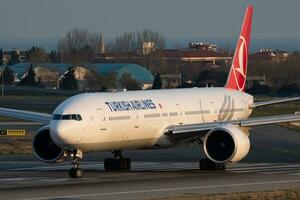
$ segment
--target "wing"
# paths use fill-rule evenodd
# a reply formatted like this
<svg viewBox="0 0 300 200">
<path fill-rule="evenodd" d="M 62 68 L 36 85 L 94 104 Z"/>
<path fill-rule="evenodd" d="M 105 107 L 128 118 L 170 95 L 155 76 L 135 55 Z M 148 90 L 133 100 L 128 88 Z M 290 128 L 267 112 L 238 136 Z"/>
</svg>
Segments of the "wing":
<svg viewBox="0 0 300 200">
<path fill-rule="evenodd" d="M 287 102 L 296 101 L 300 100 L 300 97 L 296 97 L 292 98 L 288 98 L 273 100 L 268 101 L 256 102 L 248 107 L 253 108 L 254 108 L 262 106 L 265 106 L 273 104 L 283 103 Z"/>
<path fill-rule="evenodd" d="M 52 115 L 51 114 L 34 112 L 28 111 L 18 110 L 14 109 L 0 108 L 0 115 L 3 116 L 10 117 L 27 120 L 36 122 L 45 123 L 49 123 L 52 117 Z"/>
<path fill-rule="evenodd" d="M 178 125 L 170 127 L 165 130 L 165 134 L 171 136 L 172 138 L 180 140 L 181 139 L 185 139 L 195 137 L 195 136 L 199 137 L 203 136 L 210 130 L 217 127 L 227 124 L 229 124 L 241 127 L 249 127 L 263 125 L 279 123 L 288 122 L 300 121 L 300 114 L 291 114 L 287 115 L 280 115 L 267 117 L 247 118 L 249 119 L 237 120 L 228 121 L 216 122 L 208 123 L 196 124 Z"/>
</svg>

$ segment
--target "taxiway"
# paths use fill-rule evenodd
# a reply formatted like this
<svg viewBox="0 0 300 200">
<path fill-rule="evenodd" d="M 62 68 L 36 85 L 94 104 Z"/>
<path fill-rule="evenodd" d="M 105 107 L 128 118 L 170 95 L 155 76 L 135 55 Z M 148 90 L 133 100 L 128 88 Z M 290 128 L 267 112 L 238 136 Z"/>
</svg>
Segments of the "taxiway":
<svg viewBox="0 0 300 200">
<path fill-rule="evenodd" d="M 104 172 L 103 167 L 103 159 L 111 155 L 107 153 L 94 153 L 86 156 L 81 166 L 85 171 L 84 177 L 80 179 L 72 179 L 68 177 L 67 172 L 70 167 L 70 162 L 49 165 L 39 162 L 30 155 L 0 156 L 0 199 L 148 199 L 160 197 L 187 195 L 195 193 L 215 193 L 293 188 L 300 187 L 300 133 L 277 126 L 267 126 L 257 127 L 251 131 L 251 149 L 247 158 L 240 163 L 229 165 L 226 171 L 198 171 L 198 160 L 202 155 L 201 146 L 196 146 L 163 150 L 131 151 L 123 152 L 133 160 L 132 171 L 116 172 Z"/>
</svg>

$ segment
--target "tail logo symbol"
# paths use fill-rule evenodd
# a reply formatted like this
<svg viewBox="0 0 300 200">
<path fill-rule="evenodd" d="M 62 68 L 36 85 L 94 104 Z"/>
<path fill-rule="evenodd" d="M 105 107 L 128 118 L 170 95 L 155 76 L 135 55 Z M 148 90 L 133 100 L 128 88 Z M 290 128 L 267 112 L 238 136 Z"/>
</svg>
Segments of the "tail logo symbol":
<svg viewBox="0 0 300 200">
<path fill-rule="evenodd" d="M 238 40 L 232 63 L 229 75 L 225 86 L 226 88 L 235 90 L 244 91 L 245 89 L 247 73 L 248 55 L 250 41 L 252 22 L 253 8 L 252 6 L 248 6 L 246 10 L 244 19 L 243 24 L 241 30 L 240 36 Z"/>
<path fill-rule="evenodd" d="M 233 63 L 234 73 L 235 80 L 239 90 L 243 90 L 245 85 L 246 74 L 247 68 L 246 70 L 247 64 L 247 59 L 248 55 L 247 48 L 247 44 L 245 38 L 242 36 L 240 36 L 238 52 L 237 53 L 235 56 L 239 58 L 235 61 L 239 61 Z"/>
</svg>

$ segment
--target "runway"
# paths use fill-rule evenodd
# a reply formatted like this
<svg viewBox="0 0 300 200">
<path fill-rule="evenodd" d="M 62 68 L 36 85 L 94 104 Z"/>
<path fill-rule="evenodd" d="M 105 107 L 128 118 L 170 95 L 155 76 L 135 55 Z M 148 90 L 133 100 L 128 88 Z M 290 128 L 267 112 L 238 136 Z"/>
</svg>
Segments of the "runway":
<svg viewBox="0 0 300 200">
<path fill-rule="evenodd" d="M 0 156 L 0 199 L 146 199 L 185 195 L 197 193 L 215 193 L 280 189 L 300 187 L 300 133 L 276 126 L 255 127 L 250 136 L 252 146 L 248 157 L 240 163 L 229 165 L 226 171 L 199 171 L 197 162 L 202 155 L 201 146 L 153 151 L 129 151 L 123 152 L 133 160 L 131 171 L 115 172 L 105 172 L 103 168 L 103 158 L 110 156 L 110 153 L 94 153 L 86 156 L 81 165 L 85 173 L 84 177 L 80 179 L 70 179 L 67 174 L 70 165 L 69 161 L 61 164 L 45 164 L 35 160 L 32 156 Z"/>
</svg>

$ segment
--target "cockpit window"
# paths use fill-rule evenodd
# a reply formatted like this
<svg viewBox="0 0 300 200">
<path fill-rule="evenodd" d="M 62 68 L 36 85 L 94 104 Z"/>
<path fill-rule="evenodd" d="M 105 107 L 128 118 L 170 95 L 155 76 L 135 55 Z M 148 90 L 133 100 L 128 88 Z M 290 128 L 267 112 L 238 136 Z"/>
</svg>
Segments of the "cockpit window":
<svg viewBox="0 0 300 200">
<path fill-rule="evenodd" d="M 66 115 L 54 114 L 52 118 L 54 120 L 75 120 L 80 121 L 82 120 L 81 115 L 77 114 L 70 114 Z"/>
</svg>

